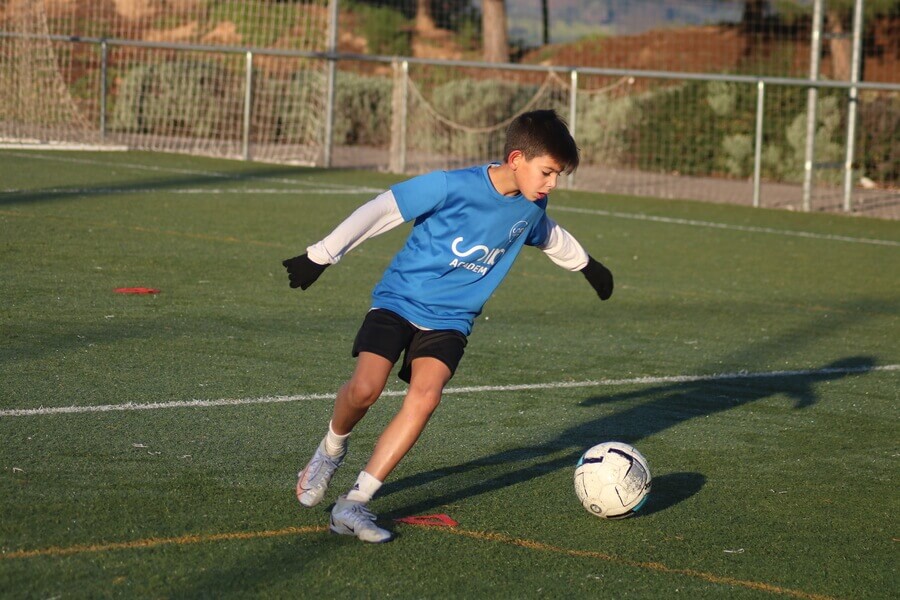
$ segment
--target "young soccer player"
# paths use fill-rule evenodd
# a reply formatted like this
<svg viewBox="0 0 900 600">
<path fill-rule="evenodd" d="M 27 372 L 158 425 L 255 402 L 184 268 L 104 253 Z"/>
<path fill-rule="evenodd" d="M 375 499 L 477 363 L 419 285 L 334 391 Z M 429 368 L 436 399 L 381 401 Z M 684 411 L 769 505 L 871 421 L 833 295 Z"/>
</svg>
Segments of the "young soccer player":
<svg viewBox="0 0 900 600">
<path fill-rule="evenodd" d="M 440 401 L 442 393 L 462 357 L 474 321 L 524 245 L 539 247 L 554 263 L 571 271 L 581 271 L 603 301 L 613 293 L 612 274 L 545 213 L 548 193 L 556 187 L 561 172 L 572 173 L 579 163 L 578 149 L 563 120 L 553 110 L 540 110 L 518 116 L 508 128 L 503 161 L 454 171 L 430 173 L 399 183 L 359 208 L 326 237 L 308 248 L 306 254 L 284 261 L 292 288 L 308 289 L 327 268 L 365 240 L 408 221 L 414 221 L 410 235 L 373 290 L 371 306 L 356 337 L 351 354 L 358 360 L 352 376 L 338 391 L 328 431 L 305 468 L 298 473 L 297 496 L 302 506 L 313 507 L 323 499 L 331 478 L 344 459 L 350 433 L 381 394 L 394 365 L 403 354 L 399 377 L 410 385 L 400 409 L 382 433 L 369 460 L 350 492 L 338 499 L 331 513 L 330 530 L 338 534 L 353 535 L 366 542 L 388 542 L 393 533 L 378 526 L 367 505 L 384 481 L 417 440 Z"/>
</svg>

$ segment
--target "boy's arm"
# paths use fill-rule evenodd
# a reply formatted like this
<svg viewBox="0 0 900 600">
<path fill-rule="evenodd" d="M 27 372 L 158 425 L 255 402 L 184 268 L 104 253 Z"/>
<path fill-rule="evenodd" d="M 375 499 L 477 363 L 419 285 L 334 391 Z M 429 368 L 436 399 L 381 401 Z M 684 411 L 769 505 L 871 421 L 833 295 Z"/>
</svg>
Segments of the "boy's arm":
<svg viewBox="0 0 900 600">
<path fill-rule="evenodd" d="M 304 290 L 311 286 L 327 267 L 338 262 L 348 252 L 366 240 L 389 230 L 403 223 L 404 219 L 397 205 L 393 193 L 389 190 L 363 205 L 355 211 L 322 240 L 308 247 L 306 254 L 282 261 L 288 272 L 291 288 L 300 287 Z"/>
<path fill-rule="evenodd" d="M 582 272 L 597 293 L 601 300 L 607 300 L 613 292 L 613 277 L 611 272 L 601 263 L 590 256 L 573 236 L 549 217 L 546 217 L 547 236 L 543 244 L 538 247 L 557 265 L 568 270 Z"/>
</svg>

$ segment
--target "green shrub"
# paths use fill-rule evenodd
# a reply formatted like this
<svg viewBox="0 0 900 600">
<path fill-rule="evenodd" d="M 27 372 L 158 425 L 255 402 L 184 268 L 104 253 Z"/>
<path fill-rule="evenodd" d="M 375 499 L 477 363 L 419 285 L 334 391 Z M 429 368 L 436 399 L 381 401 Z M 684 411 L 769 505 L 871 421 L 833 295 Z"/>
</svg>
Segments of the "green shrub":
<svg viewBox="0 0 900 600">
<path fill-rule="evenodd" d="M 707 91 L 706 102 L 717 116 L 722 117 L 726 117 L 733 114 L 737 106 L 738 93 L 737 86 L 733 83 L 717 81 L 713 81 L 706 84 Z"/>
<path fill-rule="evenodd" d="M 240 36 L 240 44 L 261 47 L 271 47 L 281 38 L 291 39 L 291 30 L 298 24 L 309 20 L 307 7 L 295 2 L 263 2 L 249 3 L 243 0 L 210 0 L 206 9 L 207 22 L 211 27 L 224 22 L 232 22 Z"/>
<path fill-rule="evenodd" d="M 607 166 L 616 166 L 624 164 L 628 148 L 627 133 L 635 116 L 635 103 L 631 97 L 613 98 L 600 94 L 582 95 L 578 102 L 576 115 L 577 143 L 580 149 L 581 159 L 584 163 L 601 164 Z M 563 115 L 567 114 L 560 108 L 556 108 Z"/>
<path fill-rule="evenodd" d="M 366 39 L 369 52 L 375 54 L 399 56 L 411 56 L 411 22 L 400 11 L 387 7 L 379 7 L 354 3 L 349 6 L 359 18 L 363 35 Z"/>
<path fill-rule="evenodd" d="M 254 123 L 254 130 L 271 132 L 267 138 L 259 141 L 295 144 L 319 144 L 322 138 L 323 130 L 321 108 L 322 102 L 303 101 L 311 94 L 323 95 L 325 88 L 324 75 L 318 71 L 306 70 L 295 71 L 288 79 L 256 79 L 259 93 L 255 94 Z"/>
<path fill-rule="evenodd" d="M 506 120 L 532 99 L 539 87 L 531 85 L 523 85 L 500 81 L 462 79 L 441 84 L 434 89 L 431 102 L 436 112 L 454 123 L 475 129 L 494 126 Z M 469 132 L 441 123 L 431 124 L 431 118 L 427 116 L 425 122 L 413 124 L 411 140 L 418 148 L 456 157 L 493 157 L 502 151 L 505 139 L 505 127 L 489 132 Z"/>
<path fill-rule="evenodd" d="M 895 94 L 891 96 L 878 94 L 872 99 L 861 98 L 858 123 L 859 145 L 855 155 L 863 175 L 881 184 L 894 185 L 900 184 L 900 152 L 897 148 L 900 137 L 900 98 Z"/>
<path fill-rule="evenodd" d="M 841 141 L 842 123 L 842 116 L 839 106 L 839 99 L 834 96 L 819 99 L 816 114 L 816 126 L 814 140 L 814 163 L 832 163 L 841 161 L 845 152 Z M 802 112 L 796 116 L 785 132 L 786 143 L 780 156 L 775 156 L 779 162 L 767 164 L 767 168 L 773 170 L 780 181 L 797 182 L 802 181 L 805 161 L 807 132 L 807 112 Z M 843 170 L 827 168 L 816 170 L 817 179 L 835 184 L 841 182 Z"/>
<path fill-rule="evenodd" d="M 501 127 L 489 132 L 466 131 L 458 126 L 476 129 L 492 127 L 507 120 L 528 104 L 539 90 L 539 86 L 497 81 L 463 79 L 445 83 L 435 88 L 431 102 L 436 112 L 459 127 L 437 122 L 420 110 L 412 112 L 421 122 L 413 124 L 411 130 L 419 132 L 413 142 L 418 149 L 459 157 L 499 158 L 505 142 L 505 128 Z M 626 134 L 634 117 L 634 101 L 631 97 L 611 98 L 605 95 L 584 94 L 579 98 L 577 110 L 577 140 L 583 163 L 618 165 L 627 149 Z M 566 118 L 568 114 L 568 99 L 559 95 L 540 99 L 534 109 L 553 109 Z"/>
<path fill-rule="evenodd" d="M 335 115 L 333 138 L 335 144 L 384 146 L 390 144 L 392 105 L 391 101 L 393 85 L 392 79 L 383 77 L 359 75 L 351 72 L 338 72 L 336 84 Z"/>
<path fill-rule="evenodd" d="M 754 165 L 754 140 L 752 136 L 745 134 L 734 134 L 725 137 L 722 142 L 722 146 L 723 156 L 722 160 L 728 174 L 737 177 L 744 177 L 753 171 Z"/>
<path fill-rule="evenodd" d="M 724 82 L 688 82 L 680 85 L 650 91 L 635 99 L 634 126 L 625 133 L 628 151 L 639 168 L 652 171 L 673 172 L 688 175 L 710 175 L 723 174 L 744 178 L 753 173 L 754 138 L 756 111 L 756 86 Z M 763 176 L 776 181 L 802 182 L 806 142 L 806 88 L 771 85 L 767 94 L 761 166 Z M 841 91 L 820 89 L 815 138 L 815 163 L 833 163 L 842 160 L 844 121 Z M 815 173 L 819 180 L 837 184 L 841 177 L 840 169 L 821 168 Z M 879 147 L 887 149 L 887 136 Z"/>
<path fill-rule="evenodd" d="M 361 145 L 384 146 L 390 144 L 391 126 L 391 104 L 392 80 L 382 77 L 360 75 L 350 72 L 338 72 L 336 80 L 333 143 L 340 145 Z M 325 94 L 325 75 L 316 71 L 302 70 L 296 72 L 287 80 L 270 80 L 261 85 L 266 85 L 266 94 L 273 100 L 266 106 L 261 106 L 260 111 L 270 111 L 270 115 L 262 114 L 256 118 L 273 120 L 275 125 L 264 128 L 275 132 L 271 141 L 291 143 L 319 143 L 324 132 L 324 96 L 316 102 L 303 101 L 311 94 Z"/>
<path fill-rule="evenodd" d="M 639 168 L 650 171 L 675 172 L 686 175 L 709 175 L 716 169 L 717 159 L 725 131 L 716 124 L 720 120 L 706 99 L 706 84 L 702 82 L 689 82 L 684 84 L 650 91 L 635 99 L 635 119 L 626 136 L 628 152 L 634 162 Z"/>
<path fill-rule="evenodd" d="M 214 133 L 219 133 L 227 117 L 226 92 L 229 74 L 219 63 L 207 61 L 189 61 L 152 64 L 134 67 L 125 75 L 114 102 L 111 119 L 111 129 L 118 132 L 209 137 Z"/>
</svg>

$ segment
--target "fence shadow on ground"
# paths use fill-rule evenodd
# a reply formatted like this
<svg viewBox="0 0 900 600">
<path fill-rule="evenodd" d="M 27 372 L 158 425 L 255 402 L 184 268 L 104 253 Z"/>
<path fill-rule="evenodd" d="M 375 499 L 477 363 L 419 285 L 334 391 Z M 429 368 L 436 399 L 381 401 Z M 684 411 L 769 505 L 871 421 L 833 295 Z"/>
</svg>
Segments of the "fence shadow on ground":
<svg viewBox="0 0 900 600">
<path fill-rule="evenodd" d="M 335 172 L 346 172 L 339 169 L 316 169 L 278 166 L 268 166 L 245 171 L 231 172 L 199 171 L 192 173 L 175 172 L 165 176 L 138 180 L 97 182 L 90 185 L 70 185 L 8 191 L 0 191 L 0 208 L 56 201 L 62 201 L 72 198 L 92 198 L 133 194 L 143 194 L 206 186 L 217 184 L 231 186 L 238 183 L 255 181 L 275 184 L 279 186 L 301 185 L 315 185 L 308 178 Z M 303 179 L 290 180 L 276 179 L 284 177 L 296 177 L 302 175 Z M 112 163 L 108 167 L 113 169 L 126 167 Z M 246 196 L 251 197 L 254 192 L 246 191 Z M 297 193 L 302 194 L 303 190 L 298 188 Z"/>
</svg>

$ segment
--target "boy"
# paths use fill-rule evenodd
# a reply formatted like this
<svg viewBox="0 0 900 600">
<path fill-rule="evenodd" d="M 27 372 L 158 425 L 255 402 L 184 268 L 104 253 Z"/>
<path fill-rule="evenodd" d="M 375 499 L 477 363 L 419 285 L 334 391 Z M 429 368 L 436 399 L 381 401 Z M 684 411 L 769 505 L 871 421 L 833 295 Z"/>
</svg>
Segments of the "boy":
<svg viewBox="0 0 900 600">
<path fill-rule="evenodd" d="M 604 301 L 613 293 L 612 274 L 545 213 L 548 193 L 556 187 L 560 173 L 574 171 L 579 161 L 578 149 L 565 124 L 553 110 L 540 110 L 518 116 L 508 128 L 505 149 L 505 162 L 419 176 L 398 184 L 358 209 L 323 240 L 307 248 L 307 254 L 283 261 L 293 288 L 307 289 L 326 269 L 363 241 L 408 221 L 416 221 L 403 249 L 396 255 L 372 293 L 373 303 L 355 339 L 352 354 L 358 360 L 351 378 L 339 389 L 328 431 L 309 463 L 298 475 L 297 496 L 302 506 L 313 507 L 322 500 L 333 474 L 343 460 L 350 432 L 380 395 L 395 363 L 404 354 L 399 377 L 410 385 L 403 403 L 376 443 L 373 453 L 350 492 L 338 499 L 331 513 L 330 531 L 377 543 L 391 541 L 393 533 L 379 527 L 366 505 L 389 474 L 417 441 L 462 357 L 475 317 L 509 270 L 522 245 L 538 246 L 555 264 L 572 271 L 581 271 Z"/>
</svg>

